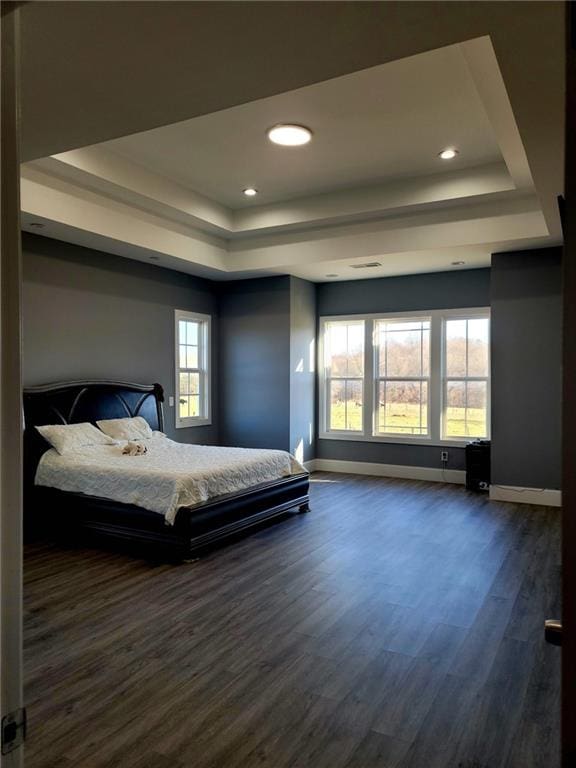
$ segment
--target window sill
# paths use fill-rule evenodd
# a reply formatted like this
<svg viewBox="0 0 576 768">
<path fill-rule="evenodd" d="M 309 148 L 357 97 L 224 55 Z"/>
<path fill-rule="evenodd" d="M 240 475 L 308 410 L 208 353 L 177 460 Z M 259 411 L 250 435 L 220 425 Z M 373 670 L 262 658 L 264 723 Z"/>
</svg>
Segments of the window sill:
<svg viewBox="0 0 576 768">
<path fill-rule="evenodd" d="M 209 426 L 213 424 L 210 418 L 202 419 L 204 418 L 192 418 L 186 420 L 182 419 L 176 421 L 175 426 L 176 429 L 196 427 L 197 426 Z"/>
<path fill-rule="evenodd" d="M 488 438 L 467 438 L 447 440 L 418 437 L 412 437 L 392 436 L 388 437 L 380 436 L 368 436 L 357 433 L 342 433 L 324 432 L 317 435 L 319 440 L 336 440 L 352 442 L 368 442 L 403 445 L 416 445 L 432 447 L 451 447 L 464 448 L 468 443 L 478 439 L 490 439 Z"/>
</svg>

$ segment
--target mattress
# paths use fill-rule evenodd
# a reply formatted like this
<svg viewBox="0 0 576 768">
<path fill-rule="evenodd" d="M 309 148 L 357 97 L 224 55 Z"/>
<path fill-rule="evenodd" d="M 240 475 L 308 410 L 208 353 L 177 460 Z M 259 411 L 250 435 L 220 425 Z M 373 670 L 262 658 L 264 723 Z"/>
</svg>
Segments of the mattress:
<svg viewBox="0 0 576 768">
<path fill-rule="evenodd" d="M 116 445 L 102 445 L 86 447 L 79 451 L 61 455 L 51 448 L 41 457 L 35 477 L 36 485 L 103 498 L 126 504 L 133 504 L 162 515 L 168 524 L 174 523 L 178 509 L 202 503 L 220 495 L 238 492 L 259 484 L 298 474 L 307 474 L 307 470 L 286 451 L 193 445 L 178 443 L 163 436 L 156 435 L 145 442 L 148 449 L 147 454 L 136 456 L 122 455 L 123 443 Z"/>
</svg>

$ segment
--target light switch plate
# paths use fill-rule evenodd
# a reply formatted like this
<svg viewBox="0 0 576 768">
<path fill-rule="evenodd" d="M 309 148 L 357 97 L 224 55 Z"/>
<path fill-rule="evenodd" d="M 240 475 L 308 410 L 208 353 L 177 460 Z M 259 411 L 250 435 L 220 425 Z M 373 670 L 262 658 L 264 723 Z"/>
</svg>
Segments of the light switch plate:
<svg viewBox="0 0 576 768">
<path fill-rule="evenodd" d="M 169 405 L 170 407 L 174 407 L 174 397 L 170 396 L 169 397 Z"/>
</svg>

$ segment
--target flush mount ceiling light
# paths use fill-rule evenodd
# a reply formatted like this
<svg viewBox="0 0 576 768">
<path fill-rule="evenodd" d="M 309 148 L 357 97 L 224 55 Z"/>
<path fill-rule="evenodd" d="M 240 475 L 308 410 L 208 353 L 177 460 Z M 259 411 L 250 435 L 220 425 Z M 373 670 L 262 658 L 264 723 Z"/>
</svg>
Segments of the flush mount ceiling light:
<svg viewBox="0 0 576 768">
<path fill-rule="evenodd" d="M 278 145 L 290 147 L 307 145 L 312 137 L 312 131 L 307 127 L 295 124 L 279 124 L 269 129 L 267 133 L 269 140 Z"/>
<path fill-rule="evenodd" d="M 253 197 L 257 195 L 258 194 L 258 190 L 252 187 L 248 187 L 250 188 L 246 188 L 243 190 L 243 194 L 248 197 Z"/>
<path fill-rule="evenodd" d="M 29 226 L 32 228 L 43 228 L 44 226 L 44 224 L 40 222 L 30 222 Z"/>
<path fill-rule="evenodd" d="M 458 150 L 451 148 L 447 148 L 439 153 L 439 157 L 444 160 L 450 160 L 455 158 L 458 154 Z"/>
<path fill-rule="evenodd" d="M 149 260 L 154 261 L 159 261 L 160 259 L 160 257 L 155 255 L 151 255 L 150 257 L 149 255 Z"/>
<path fill-rule="evenodd" d="M 338 274 L 333 273 L 329 273 L 325 275 L 328 278 L 334 278 L 338 277 Z"/>
<path fill-rule="evenodd" d="M 453 266 L 460 266 L 465 265 L 466 262 L 464 261 L 455 261 L 451 262 L 452 267 Z"/>
</svg>

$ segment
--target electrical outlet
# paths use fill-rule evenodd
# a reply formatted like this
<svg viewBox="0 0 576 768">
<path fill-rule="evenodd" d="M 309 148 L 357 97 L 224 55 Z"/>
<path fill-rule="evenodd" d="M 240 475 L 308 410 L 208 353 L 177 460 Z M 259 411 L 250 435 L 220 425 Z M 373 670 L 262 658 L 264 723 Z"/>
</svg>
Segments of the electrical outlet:
<svg viewBox="0 0 576 768">
<path fill-rule="evenodd" d="M 445 463 L 446 462 L 448 461 L 448 451 L 441 451 L 441 461 Z"/>
</svg>

